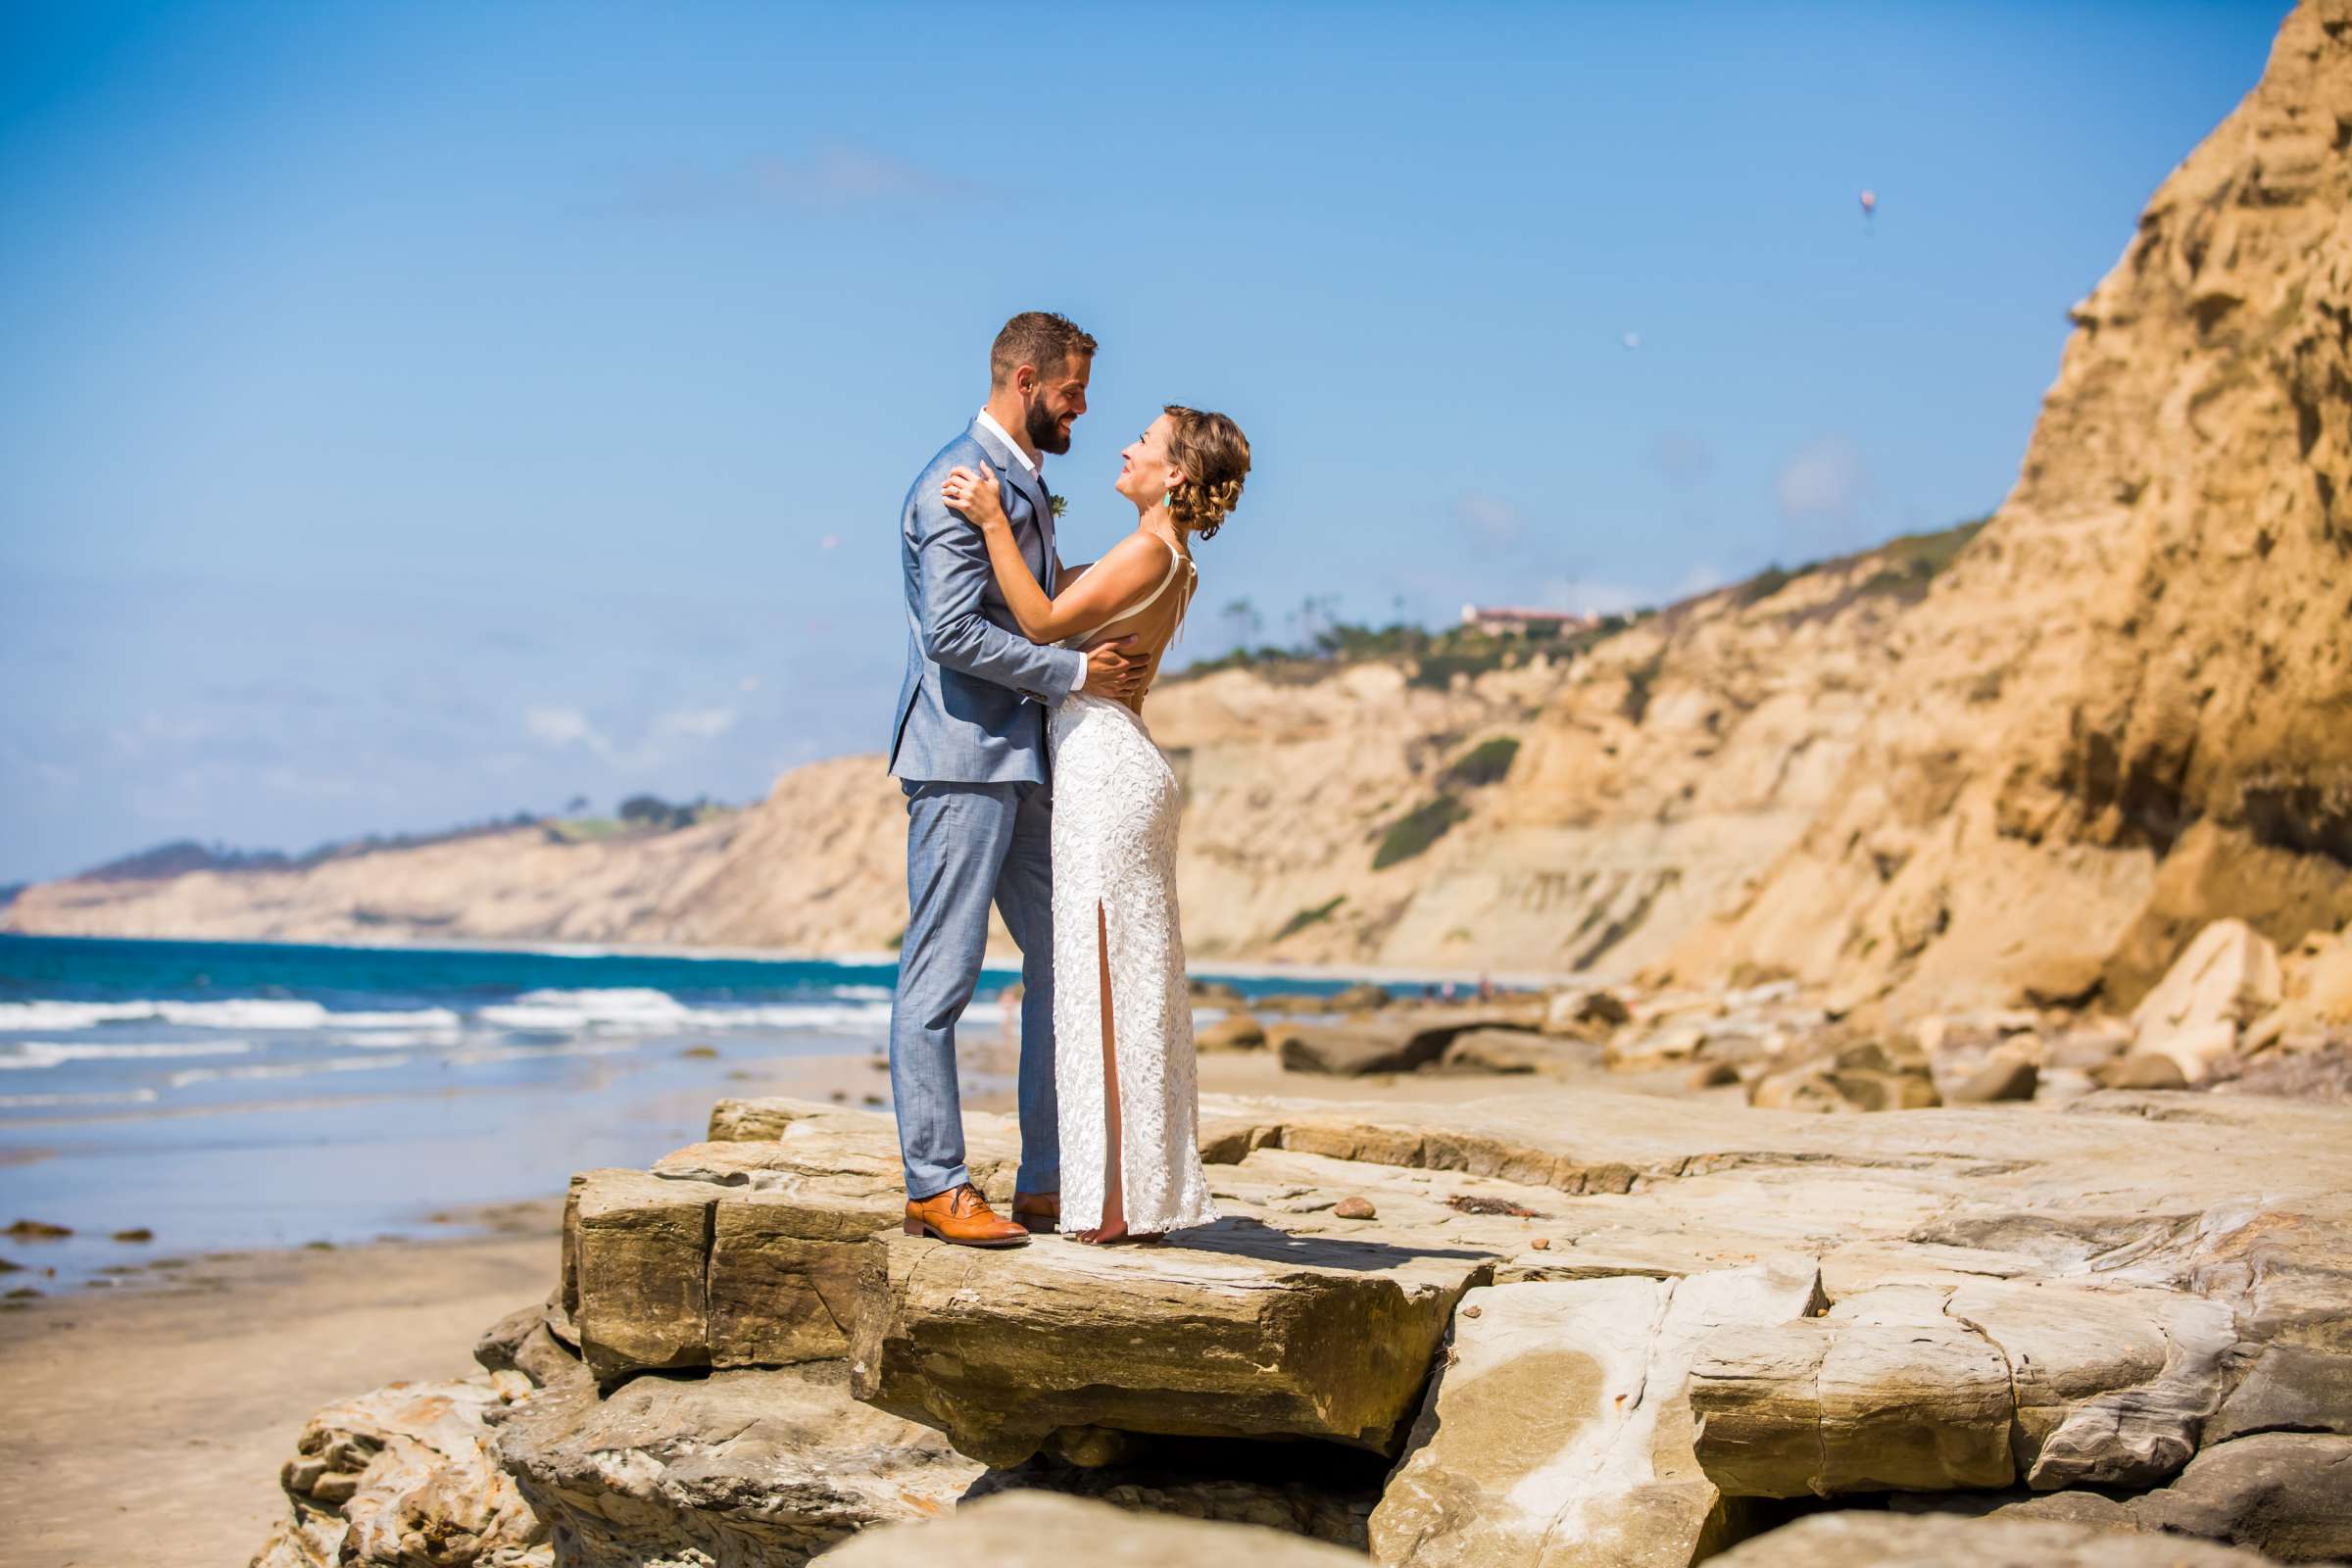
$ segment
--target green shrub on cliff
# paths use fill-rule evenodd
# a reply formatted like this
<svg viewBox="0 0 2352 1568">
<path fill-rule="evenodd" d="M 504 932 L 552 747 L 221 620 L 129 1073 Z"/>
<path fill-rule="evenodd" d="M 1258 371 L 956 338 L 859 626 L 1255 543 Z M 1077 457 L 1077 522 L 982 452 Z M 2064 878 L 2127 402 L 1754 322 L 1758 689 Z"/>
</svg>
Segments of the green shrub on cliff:
<svg viewBox="0 0 2352 1568">
<path fill-rule="evenodd" d="M 1276 934 L 1273 940 L 1279 942 L 1305 929 L 1329 919 L 1346 901 L 1346 895 L 1340 895 L 1319 906 L 1302 908 L 1295 913 Z"/>
<path fill-rule="evenodd" d="M 1441 796 L 1401 817 L 1386 831 L 1374 856 L 1373 869 L 1378 870 L 1420 855 L 1452 827 L 1470 815 L 1467 808 L 1453 795 Z"/>
<path fill-rule="evenodd" d="M 1454 760 L 1440 776 L 1444 782 L 1470 787 L 1479 787 L 1498 782 L 1507 775 L 1521 744 L 1516 737 L 1502 736 L 1489 739 Z"/>
</svg>

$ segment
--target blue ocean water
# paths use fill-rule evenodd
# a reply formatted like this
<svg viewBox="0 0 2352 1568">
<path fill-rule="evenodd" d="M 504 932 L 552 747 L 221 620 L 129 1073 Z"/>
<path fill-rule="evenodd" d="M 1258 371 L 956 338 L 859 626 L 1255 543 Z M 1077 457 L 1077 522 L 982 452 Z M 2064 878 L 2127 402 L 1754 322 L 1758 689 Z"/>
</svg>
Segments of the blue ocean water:
<svg viewBox="0 0 2352 1568">
<path fill-rule="evenodd" d="M 0 1243 L 0 1255 L 27 1271 L 0 1276 L 7 1287 L 99 1283 L 145 1256 L 418 1233 L 438 1209 L 561 1194 L 569 1172 L 598 1165 L 641 1165 L 701 1134 L 711 1101 L 729 1094 L 774 1092 L 796 1057 L 882 1055 L 896 965 L 754 958 L 0 936 L 0 1212 L 72 1227 L 67 1241 Z M 1008 968 L 987 976 L 966 1027 L 995 1035 L 1004 1023 L 997 993 L 1016 976 Z M 1346 982 L 1237 977 L 1241 992 L 1331 992 Z M 875 1070 L 859 1083 L 858 1102 L 884 1103 L 888 1076 Z M 151 1229 L 152 1244 L 110 1242 L 115 1230 Z"/>
</svg>

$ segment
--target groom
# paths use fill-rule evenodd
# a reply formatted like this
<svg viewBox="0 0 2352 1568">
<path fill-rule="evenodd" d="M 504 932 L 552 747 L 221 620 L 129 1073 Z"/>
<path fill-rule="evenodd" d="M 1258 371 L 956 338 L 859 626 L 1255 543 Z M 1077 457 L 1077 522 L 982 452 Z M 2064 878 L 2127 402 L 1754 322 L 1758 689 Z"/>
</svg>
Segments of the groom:
<svg viewBox="0 0 2352 1568">
<path fill-rule="evenodd" d="M 1028 642 L 997 588 L 981 532 L 941 501 L 941 482 L 955 466 L 994 468 L 1015 535 L 1041 582 L 1052 592 L 1058 570 L 1051 498 L 1042 476 L 1042 455 L 1067 453 L 1073 421 L 1084 413 L 1095 340 L 1059 315 L 1029 311 L 1009 319 L 993 343 L 987 406 L 919 474 L 902 506 L 901 544 L 909 640 L 890 764 L 908 801 L 908 909 L 891 1026 L 892 1084 L 906 1184 L 906 1231 L 966 1246 L 1023 1246 L 1032 1227 L 1051 1230 L 1058 1215 L 1058 1146 L 1054 1054 L 1050 786 L 1046 767 L 1045 711 L 1078 690 L 1117 699 L 1133 692 L 1142 664 L 1115 643 L 1085 654 Z M 1010 1219 L 996 1214 L 968 1178 L 960 1115 L 954 1031 L 979 981 L 992 900 L 1024 957 L 1018 1097 L 1022 1153 Z"/>
</svg>

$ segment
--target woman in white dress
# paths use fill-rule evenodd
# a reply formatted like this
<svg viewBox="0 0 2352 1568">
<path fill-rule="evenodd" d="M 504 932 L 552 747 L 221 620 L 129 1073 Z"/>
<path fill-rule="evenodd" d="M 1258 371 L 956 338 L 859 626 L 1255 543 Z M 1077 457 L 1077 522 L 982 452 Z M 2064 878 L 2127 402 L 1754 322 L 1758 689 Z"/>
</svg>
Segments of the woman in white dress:
<svg viewBox="0 0 2352 1568">
<path fill-rule="evenodd" d="M 1198 1093 L 1190 999 L 1174 880 L 1179 804 L 1174 775 L 1141 720 L 1145 695 L 1198 587 L 1193 543 L 1212 537 L 1239 500 L 1250 460 L 1247 438 L 1226 416 L 1170 406 L 1127 451 L 1115 487 L 1138 508 L 1137 528 L 1091 565 L 1063 569 L 1052 597 L 1040 586 L 1010 528 L 994 472 L 956 468 L 942 486 L 945 499 L 983 530 L 1000 589 L 1023 633 L 1038 643 L 1126 640 L 1147 665 L 1143 683 L 1128 703 L 1075 693 L 1053 711 L 1047 729 L 1052 773 L 1056 1069 L 1062 1171 L 1059 1229 L 1089 1243 L 1149 1240 L 1216 1218 L 1197 1147 Z"/>
</svg>

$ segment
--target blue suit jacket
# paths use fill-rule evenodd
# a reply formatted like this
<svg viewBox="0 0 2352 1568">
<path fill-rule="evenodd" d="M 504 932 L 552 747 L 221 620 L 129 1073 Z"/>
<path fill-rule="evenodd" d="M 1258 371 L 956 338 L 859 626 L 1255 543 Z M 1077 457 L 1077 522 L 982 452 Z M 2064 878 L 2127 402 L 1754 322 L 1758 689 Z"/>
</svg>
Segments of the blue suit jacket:
<svg viewBox="0 0 2352 1568">
<path fill-rule="evenodd" d="M 940 485 L 953 466 L 994 468 L 1016 538 L 1042 583 L 1052 590 L 1055 553 L 1050 500 L 1037 480 L 977 421 L 930 460 L 909 490 L 902 507 L 901 544 L 908 631 L 907 659 L 892 739 L 890 771 L 900 779 L 978 783 L 1045 781 L 1044 716 L 1083 680 L 1084 656 L 1072 650 L 1035 645 L 1023 635 L 997 585 L 980 530 L 939 499 Z"/>
</svg>

